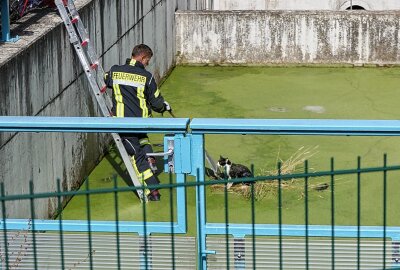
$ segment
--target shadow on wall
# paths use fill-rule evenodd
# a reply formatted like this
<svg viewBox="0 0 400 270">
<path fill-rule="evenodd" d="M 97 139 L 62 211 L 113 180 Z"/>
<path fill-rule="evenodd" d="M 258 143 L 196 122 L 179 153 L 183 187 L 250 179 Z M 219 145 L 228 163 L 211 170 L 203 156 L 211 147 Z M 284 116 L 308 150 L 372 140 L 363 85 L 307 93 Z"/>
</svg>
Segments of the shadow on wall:
<svg viewBox="0 0 400 270">
<path fill-rule="evenodd" d="M 354 6 L 351 6 L 345 9 L 348 10 L 365 10 L 365 8 L 361 6 L 357 5 L 352 5 Z"/>
</svg>

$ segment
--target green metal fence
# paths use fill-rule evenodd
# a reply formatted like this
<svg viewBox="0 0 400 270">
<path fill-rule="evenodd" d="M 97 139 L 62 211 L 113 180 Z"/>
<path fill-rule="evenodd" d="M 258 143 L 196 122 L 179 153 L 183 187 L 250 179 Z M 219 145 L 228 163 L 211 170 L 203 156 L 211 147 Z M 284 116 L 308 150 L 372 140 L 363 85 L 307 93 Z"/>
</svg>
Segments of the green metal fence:
<svg viewBox="0 0 400 270">
<path fill-rule="evenodd" d="M 207 259 L 207 269 L 378 269 L 393 269 L 399 263 L 400 255 L 400 227 L 387 227 L 386 198 L 388 174 L 400 170 L 400 166 L 387 166 L 385 155 L 384 166 L 373 168 L 357 168 L 350 170 L 335 170 L 332 159 L 332 171 L 307 173 L 308 163 L 304 165 L 304 173 L 249 178 L 243 179 L 219 180 L 218 185 L 225 185 L 229 182 L 250 183 L 249 210 L 252 222 L 250 226 L 253 232 L 245 232 L 246 228 L 230 223 L 229 212 L 234 210 L 229 207 L 229 197 L 233 195 L 227 188 L 223 188 L 224 205 L 220 206 L 225 222 L 214 226 L 210 223 L 208 228 L 201 228 L 208 231 L 207 241 L 210 252 Z M 4 269 L 195 269 L 198 265 L 196 261 L 196 237 L 189 234 L 181 236 L 174 233 L 174 190 L 179 187 L 190 189 L 215 185 L 216 181 L 175 183 L 171 174 L 171 183 L 157 186 L 165 194 L 170 193 L 168 204 L 171 227 L 168 236 L 151 236 L 146 231 L 148 225 L 147 216 L 149 204 L 142 204 L 142 215 L 139 219 L 144 231 L 140 234 L 121 232 L 121 226 L 126 223 L 120 219 L 118 196 L 125 192 L 133 192 L 138 188 L 117 186 L 117 177 L 112 178 L 113 188 L 91 190 L 87 180 L 85 190 L 61 192 L 59 180 L 57 192 L 41 193 L 33 194 L 34 182 L 30 182 L 30 194 L 5 195 L 5 186 L 1 184 L 1 200 L 3 223 L 0 255 Z M 360 181 L 362 176 L 371 173 L 381 173 L 383 199 L 382 226 L 364 226 L 361 222 L 361 188 Z M 357 189 L 353 191 L 357 197 L 357 223 L 353 226 L 337 226 L 335 222 L 335 178 L 341 175 L 354 175 L 357 182 Z M 310 178 L 327 176 L 330 180 L 324 194 L 330 195 L 331 207 L 330 211 L 331 225 L 310 225 L 309 220 L 309 204 Z M 304 225 L 284 225 L 283 220 L 283 186 L 285 181 L 302 181 L 304 192 Z M 257 225 L 258 218 L 255 209 L 255 186 L 268 182 L 275 183 L 277 191 L 277 211 L 279 223 L 275 225 Z M 91 220 L 91 196 L 112 194 L 115 199 L 110 202 L 115 207 L 115 225 L 112 232 L 101 232 L 101 222 Z M 66 196 L 86 198 L 86 224 L 76 224 L 81 232 L 71 232 L 68 228 L 71 222 L 62 218 L 62 198 Z M 47 232 L 48 221 L 35 220 L 35 201 L 44 198 L 58 198 L 59 215 L 55 221 L 59 230 L 50 227 Z M 7 202 L 14 200 L 29 200 L 31 209 L 31 217 L 21 226 L 21 221 L 7 220 Z M 21 227 L 17 230 L 16 223 Z M 220 233 L 225 230 L 225 235 Z"/>
</svg>

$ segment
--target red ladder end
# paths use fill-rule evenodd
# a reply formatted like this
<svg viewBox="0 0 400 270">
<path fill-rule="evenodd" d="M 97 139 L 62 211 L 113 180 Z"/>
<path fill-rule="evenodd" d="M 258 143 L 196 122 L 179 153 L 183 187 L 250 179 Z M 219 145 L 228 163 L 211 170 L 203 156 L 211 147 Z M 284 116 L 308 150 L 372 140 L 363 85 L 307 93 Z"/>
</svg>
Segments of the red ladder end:
<svg viewBox="0 0 400 270">
<path fill-rule="evenodd" d="M 92 68 L 90 69 L 97 69 L 98 65 L 98 62 L 93 63 L 90 67 Z"/>
<path fill-rule="evenodd" d="M 87 40 L 84 40 L 81 44 L 82 47 L 86 47 L 88 45 L 89 41 L 89 39 L 85 39 Z"/>
<path fill-rule="evenodd" d="M 107 87 L 105 84 L 100 90 L 101 93 L 105 93 L 107 88 Z"/>
<path fill-rule="evenodd" d="M 71 20 L 71 24 L 72 23 L 74 24 L 78 22 L 79 18 L 77 15 L 76 17 L 75 17 Z"/>
</svg>

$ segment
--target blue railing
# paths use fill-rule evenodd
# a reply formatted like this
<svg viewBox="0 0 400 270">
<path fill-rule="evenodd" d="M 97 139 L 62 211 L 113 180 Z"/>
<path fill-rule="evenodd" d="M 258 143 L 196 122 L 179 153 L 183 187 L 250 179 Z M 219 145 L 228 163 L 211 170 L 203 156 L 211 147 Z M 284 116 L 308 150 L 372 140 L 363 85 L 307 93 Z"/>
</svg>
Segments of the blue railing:
<svg viewBox="0 0 400 270">
<path fill-rule="evenodd" d="M 12 38 L 10 34 L 10 24 L 9 5 L 9 0 L 1 0 L 1 23 L 2 23 L 1 37 L 0 41 L 3 42 L 15 42 L 20 38 L 16 37 Z"/>
<path fill-rule="evenodd" d="M 183 185 L 186 175 L 193 175 L 197 177 L 196 197 L 198 265 L 200 269 L 206 269 L 206 256 L 214 252 L 207 249 L 206 239 L 207 235 L 220 234 L 218 235 L 230 234 L 236 237 L 243 237 L 249 235 L 286 236 L 325 237 L 344 237 L 391 238 L 396 241 L 400 241 L 400 228 L 383 226 L 342 226 L 292 225 L 213 223 L 207 222 L 205 196 L 205 157 L 204 134 L 269 134 L 292 135 L 392 136 L 400 136 L 400 121 L 392 120 L 312 120 L 290 119 L 269 120 L 261 119 L 203 119 L 197 118 L 190 121 L 188 118 L 174 119 L 157 118 L 147 119 L 100 118 L 42 117 L 0 117 L 0 131 L 15 132 L 115 132 L 156 133 L 175 134 L 171 137 L 175 142 L 175 172 L 177 176 L 178 189 L 176 202 L 177 206 L 177 222 L 172 224 L 174 233 L 186 233 L 186 220 L 185 191 Z M 171 222 L 147 222 L 145 230 L 142 222 L 118 222 L 119 232 L 135 232 L 140 234 L 163 233 L 171 233 Z M 109 222 L 91 221 L 89 225 L 86 221 L 69 221 L 63 220 L 63 229 L 67 231 L 101 231 L 112 232 L 116 230 L 117 222 Z M 24 220 L 9 219 L 1 222 L 2 229 L 22 229 L 28 227 L 28 219 Z M 59 230 L 59 221 L 41 220 L 35 220 L 35 230 Z M 388 167 L 384 170 L 398 170 L 396 166 Z"/>
<path fill-rule="evenodd" d="M 186 133 L 189 120 L 186 118 L 177 118 L 172 120 L 164 118 L 137 119 L 127 118 L 115 118 L 93 117 L 88 118 L 70 117 L 0 117 L 0 132 L 72 132 L 136 133 L 174 133 L 177 141 Z M 171 222 L 147 222 L 145 229 L 142 222 L 130 222 L 118 221 L 118 228 L 120 232 L 134 232 L 141 235 L 155 233 L 171 233 Z M 109 221 L 63 220 L 63 229 L 67 231 L 85 231 L 89 230 L 95 232 L 115 232 L 117 223 Z M 172 225 L 175 233 L 186 233 L 186 219 L 185 188 L 178 188 L 176 201 L 177 209 L 177 222 Z M 59 231 L 59 221 L 51 220 L 35 220 L 35 229 L 39 230 L 54 231 Z M 6 224 L 2 222 L 2 228 L 22 230 L 28 228 L 29 219 L 7 219 Z M 185 174 L 181 173 L 176 173 L 176 180 L 178 184 L 185 182 Z M 35 194 L 35 197 L 41 197 L 41 194 Z M 44 198 L 49 194 L 43 194 Z M 178 159 L 178 166 L 180 167 Z"/>
<path fill-rule="evenodd" d="M 400 121 L 394 120 L 313 120 L 291 119 L 274 119 L 270 120 L 262 119 L 193 119 L 190 124 L 190 127 L 194 142 L 196 142 L 195 148 L 204 149 L 204 134 L 269 134 L 292 135 L 367 136 L 400 136 Z M 384 238 L 389 237 L 396 241 L 400 240 L 400 227 L 379 227 L 335 226 L 287 225 L 251 224 L 215 223 L 208 223 L 206 216 L 205 190 L 204 151 L 201 151 L 198 158 L 194 158 L 198 164 L 198 170 L 197 181 L 201 183 L 197 190 L 197 196 L 199 204 L 198 217 L 198 249 L 202 252 L 199 256 L 199 261 L 200 269 L 206 269 L 206 259 L 208 254 L 213 254 L 213 250 L 207 250 L 206 240 L 206 236 L 214 234 L 219 235 L 229 234 L 240 238 L 247 235 L 280 236 L 325 237 L 332 237 L 330 236 L 349 238 L 365 237 L 376 238 Z"/>
</svg>

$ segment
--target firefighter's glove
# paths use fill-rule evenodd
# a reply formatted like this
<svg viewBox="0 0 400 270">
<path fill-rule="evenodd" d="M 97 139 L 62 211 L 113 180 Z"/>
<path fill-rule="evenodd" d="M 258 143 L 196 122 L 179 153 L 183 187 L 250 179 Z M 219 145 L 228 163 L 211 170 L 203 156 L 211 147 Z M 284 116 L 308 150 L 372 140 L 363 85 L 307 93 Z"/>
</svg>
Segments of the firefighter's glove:
<svg viewBox="0 0 400 270">
<path fill-rule="evenodd" d="M 171 107 L 167 101 L 164 101 L 164 107 L 165 111 L 172 112 L 172 108 Z"/>
</svg>

